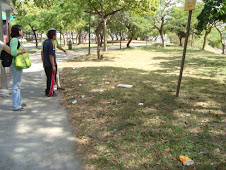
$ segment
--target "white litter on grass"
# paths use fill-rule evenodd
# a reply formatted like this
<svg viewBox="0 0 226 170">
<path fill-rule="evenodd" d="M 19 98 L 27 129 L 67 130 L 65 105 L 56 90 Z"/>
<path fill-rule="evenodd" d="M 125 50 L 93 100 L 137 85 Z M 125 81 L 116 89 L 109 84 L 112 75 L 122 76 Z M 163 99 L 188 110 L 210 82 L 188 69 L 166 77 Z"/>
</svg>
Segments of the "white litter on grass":
<svg viewBox="0 0 226 170">
<path fill-rule="evenodd" d="M 75 68 L 72 69 L 75 70 Z"/>
<path fill-rule="evenodd" d="M 85 95 L 80 95 L 82 96 L 80 97 L 84 99 L 85 97 Z"/>
<path fill-rule="evenodd" d="M 80 83 L 79 86 L 82 86 Z"/>
<path fill-rule="evenodd" d="M 63 71 L 64 68 L 59 68 L 58 71 Z"/>
<path fill-rule="evenodd" d="M 71 103 L 74 104 L 78 103 L 77 102 L 77 100 L 75 100 Z"/>
<path fill-rule="evenodd" d="M 144 103 L 140 103 L 137 105 L 142 106 L 144 105 Z"/>
<path fill-rule="evenodd" d="M 119 87 L 132 88 L 133 86 L 134 85 L 123 84 L 118 84 L 117 87 Z"/>
<path fill-rule="evenodd" d="M 187 117 L 191 116 L 191 114 L 186 114 Z"/>
</svg>

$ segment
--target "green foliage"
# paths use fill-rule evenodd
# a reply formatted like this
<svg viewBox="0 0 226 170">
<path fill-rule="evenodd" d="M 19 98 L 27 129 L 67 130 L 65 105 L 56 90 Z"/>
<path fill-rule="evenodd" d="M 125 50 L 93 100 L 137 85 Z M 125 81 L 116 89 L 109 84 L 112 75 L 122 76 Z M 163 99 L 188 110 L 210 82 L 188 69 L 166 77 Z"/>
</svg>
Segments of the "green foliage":
<svg viewBox="0 0 226 170">
<path fill-rule="evenodd" d="M 116 0 L 112 1 L 106 0 L 99 1 L 93 0 L 85 0 L 81 1 L 78 1 L 78 4 L 87 12 L 91 12 L 92 14 L 96 14 L 102 17 L 107 17 L 116 13 L 120 11 L 124 11 L 133 10 L 133 12 L 138 13 L 140 14 L 149 12 L 152 13 L 155 11 L 158 4 L 158 0 Z"/>
<path fill-rule="evenodd" d="M 214 28 L 213 28 L 207 39 L 209 43 L 207 43 L 213 47 L 217 48 L 221 48 L 222 45 L 221 42 L 220 36 L 218 31 Z"/>
<path fill-rule="evenodd" d="M 226 1 L 224 0 L 203 0 L 205 4 L 204 8 L 200 14 L 197 18 L 198 18 L 199 22 L 197 26 L 198 30 L 201 31 L 204 29 L 206 29 L 206 26 L 209 24 L 213 24 L 217 21 L 221 21 L 226 22 Z"/>
</svg>

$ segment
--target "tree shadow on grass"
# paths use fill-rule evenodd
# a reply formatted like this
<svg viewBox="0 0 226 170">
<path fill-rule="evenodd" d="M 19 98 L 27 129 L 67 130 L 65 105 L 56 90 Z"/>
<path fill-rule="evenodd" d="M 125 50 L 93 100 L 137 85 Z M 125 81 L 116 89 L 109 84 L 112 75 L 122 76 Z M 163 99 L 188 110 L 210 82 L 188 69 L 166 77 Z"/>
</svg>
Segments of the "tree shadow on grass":
<svg viewBox="0 0 226 170">
<path fill-rule="evenodd" d="M 73 80 L 67 73 L 71 73 L 71 68 L 65 69 L 63 82 L 67 89 L 64 93 L 66 107 L 70 110 L 70 118 L 77 132 L 76 136 L 79 140 L 84 142 L 78 143 L 79 149 L 78 153 L 82 155 L 85 163 L 101 169 L 111 168 L 130 169 L 144 168 L 161 169 L 167 168 L 180 169 L 182 165 L 178 162 L 178 157 L 182 154 L 189 156 L 195 160 L 195 164 L 193 168 L 201 169 L 218 167 L 223 168 L 225 164 L 223 158 L 223 152 L 225 145 L 224 132 L 225 120 L 225 87 L 217 81 L 205 79 L 200 79 L 192 77 L 184 77 L 181 92 L 181 97 L 175 98 L 175 92 L 177 81 L 177 75 L 165 75 L 157 71 L 149 72 L 143 70 L 108 67 L 101 67 L 100 71 L 96 67 L 80 68 L 73 76 Z M 115 87 L 121 83 L 135 85 L 131 89 Z M 74 92 L 75 84 L 83 84 Z M 78 101 L 78 105 L 72 105 L 71 102 L 76 99 Z M 207 156 L 200 154 L 202 152 L 208 152 Z M 81 98 L 80 95 L 85 95 L 85 98 Z M 139 106 L 138 103 L 143 103 L 143 106 Z M 72 98 L 73 93 L 77 94 Z M 212 94 L 212 90 L 217 93 Z M 221 120 L 217 119 L 216 114 Z"/>
</svg>

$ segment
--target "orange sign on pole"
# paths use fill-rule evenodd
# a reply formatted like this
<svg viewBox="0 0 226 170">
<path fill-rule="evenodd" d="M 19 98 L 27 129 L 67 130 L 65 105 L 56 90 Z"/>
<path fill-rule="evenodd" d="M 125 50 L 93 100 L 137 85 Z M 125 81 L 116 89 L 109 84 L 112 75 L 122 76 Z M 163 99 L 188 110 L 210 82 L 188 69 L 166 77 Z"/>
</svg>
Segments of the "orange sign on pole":
<svg viewBox="0 0 226 170">
<path fill-rule="evenodd" d="M 186 0 L 185 2 L 185 6 L 184 11 L 187 11 L 194 10 L 196 6 L 196 1 L 198 0 Z"/>
</svg>

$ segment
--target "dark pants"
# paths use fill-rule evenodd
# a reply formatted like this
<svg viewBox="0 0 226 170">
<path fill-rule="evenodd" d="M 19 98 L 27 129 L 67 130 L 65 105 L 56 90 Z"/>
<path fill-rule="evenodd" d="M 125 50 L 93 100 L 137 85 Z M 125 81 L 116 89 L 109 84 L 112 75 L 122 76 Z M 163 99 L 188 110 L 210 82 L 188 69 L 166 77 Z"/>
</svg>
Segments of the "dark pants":
<svg viewBox="0 0 226 170">
<path fill-rule="evenodd" d="M 50 96 L 54 94 L 54 85 L 56 80 L 57 66 L 56 67 L 56 72 L 53 72 L 52 67 L 45 67 L 45 72 L 47 77 L 47 81 L 45 93 L 46 96 Z"/>
</svg>

